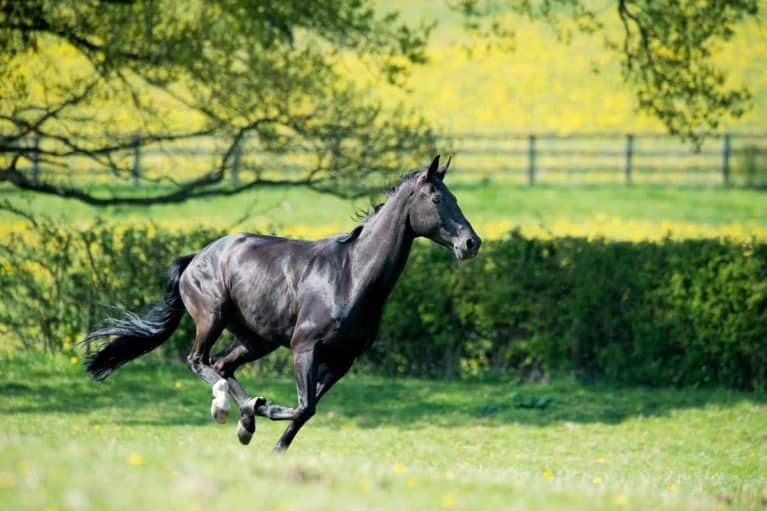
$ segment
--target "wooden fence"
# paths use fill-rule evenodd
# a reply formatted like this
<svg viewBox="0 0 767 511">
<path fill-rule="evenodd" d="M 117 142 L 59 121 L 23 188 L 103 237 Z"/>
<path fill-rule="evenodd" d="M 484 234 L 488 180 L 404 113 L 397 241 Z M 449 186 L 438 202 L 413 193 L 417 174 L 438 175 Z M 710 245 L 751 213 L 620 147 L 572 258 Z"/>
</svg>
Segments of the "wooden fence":
<svg viewBox="0 0 767 511">
<path fill-rule="evenodd" d="M 517 180 L 532 186 L 539 183 L 585 183 L 620 182 L 630 185 L 634 183 L 699 184 L 733 184 L 733 170 L 739 171 L 739 184 L 745 180 L 756 178 L 752 174 L 767 175 L 767 134 L 731 133 L 706 139 L 700 149 L 695 150 L 691 144 L 665 134 L 656 133 L 618 134 L 614 133 L 532 134 L 481 134 L 471 133 L 455 137 L 456 150 L 464 167 L 475 172 L 487 173 L 493 170 L 517 176 Z"/>
<path fill-rule="evenodd" d="M 444 153 L 448 149 L 456 155 L 462 172 L 471 172 L 482 178 L 502 178 L 531 186 L 538 184 L 596 184 L 603 183 L 693 185 L 767 185 L 767 133 L 748 133 L 740 132 L 707 138 L 700 149 L 695 150 L 691 144 L 661 133 L 574 133 L 565 135 L 552 133 L 467 133 L 455 135 L 443 141 L 440 148 Z M 133 150 L 124 157 L 130 159 L 134 183 L 164 168 L 194 174 L 207 172 L 223 154 L 224 144 L 212 137 L 204 137 L 161 146 L 142 147 L 137 134 Z M 299 155 L 279 157 L 259 151 L 254 141 L 245 140 L 235 152 L 229 166 L 231 179 L 237 182 L 241 173 L 266 168 L 279 173 L 299 173 L 307 170 Z M 45 172 L 33 161 L 33 171 L 36 177 Z M 92 169 L 91 176 L 101 171 Z"/>
</svg>

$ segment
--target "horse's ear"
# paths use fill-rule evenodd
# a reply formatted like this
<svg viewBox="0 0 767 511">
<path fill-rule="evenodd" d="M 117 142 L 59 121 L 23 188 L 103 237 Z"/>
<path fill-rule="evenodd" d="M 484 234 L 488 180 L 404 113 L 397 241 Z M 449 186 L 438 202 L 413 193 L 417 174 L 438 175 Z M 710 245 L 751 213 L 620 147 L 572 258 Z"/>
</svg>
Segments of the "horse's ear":
<svg viewBox="0 0 767 511">
<path fill-rule="evenodd" d="M 446 164 L 438 168 L 435 174 L 438 179 L 443 180 L 450 165 L 451 163 L 452 157 L 451 155 L 446 163 Z"/>
<path fill-rule="evenodd" d="M 424 179 L 428 181 L 429 180 L 436 176 L 436 175 L 439 170 L 439 161 L 441 155 L 437 154 L 429 166 L 425 175 Z"/>
</svg>

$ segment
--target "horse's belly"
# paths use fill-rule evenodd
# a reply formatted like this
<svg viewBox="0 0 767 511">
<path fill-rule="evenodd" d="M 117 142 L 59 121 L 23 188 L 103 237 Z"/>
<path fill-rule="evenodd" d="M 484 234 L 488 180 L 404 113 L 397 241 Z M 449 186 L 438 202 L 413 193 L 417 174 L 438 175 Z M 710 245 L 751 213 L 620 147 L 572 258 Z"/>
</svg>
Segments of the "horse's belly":
<svg viewBox="0 0 767 511">
<path fill-rule="evenodd" d="M 282 285 L 264 285 L 250 288 L 241 292 L 233 290 L 231 298 L 234 311 L 237 318 L 237 323 L 262 339 L 279 344 L 288 345 L 292 336 L 296 321 L 296 313 L 295 300 L 291 300 L 290 296 L 291 292 Z"/>
</svg>

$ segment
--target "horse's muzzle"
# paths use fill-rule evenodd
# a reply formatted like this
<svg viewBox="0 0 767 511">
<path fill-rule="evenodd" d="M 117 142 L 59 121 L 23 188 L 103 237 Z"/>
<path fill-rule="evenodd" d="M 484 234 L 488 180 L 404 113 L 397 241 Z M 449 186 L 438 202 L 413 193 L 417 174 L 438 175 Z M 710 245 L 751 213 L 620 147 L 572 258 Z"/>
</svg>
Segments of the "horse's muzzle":
<svg viewBox="0 0 767 511">
<path fill-rule="evenodd" d="M 478 254 L 481 243 L 481 239 L 475 234 L 472 234 L 459 240 L 453 244 L 453 251 L 456 259 L 461 260 L 468 259 L 474 257 Z"/>
</svg>

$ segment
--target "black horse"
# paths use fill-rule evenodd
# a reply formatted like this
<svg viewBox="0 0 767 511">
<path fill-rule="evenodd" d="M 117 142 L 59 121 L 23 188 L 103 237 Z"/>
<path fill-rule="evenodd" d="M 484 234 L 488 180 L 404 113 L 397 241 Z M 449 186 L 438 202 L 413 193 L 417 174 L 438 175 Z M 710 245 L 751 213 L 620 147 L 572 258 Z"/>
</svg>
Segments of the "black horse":
<svg viewBox="0 0 767 511">
<path fill-rule="evenodd" d="M 307 241 L 244 233 L 226 236 L 215 241 L 196 254 L 179 257 L 171 267 L 164 300 L 142 317 L 127 312 L 126 317 L 86 336 L 85 342 L 106 338 L 104 345 L 88 360 L 87 371 L 96 379 L 106 378 L 115 368 L 162 345 L 177 327 L 184 312 L 189 312 L 197 327 L 194 345 L 186 364 L 213 388 L 214 399 L 210 412 L 219 423 L 228 417 L 228 391 L 242 411 L 237 431 L 240 442 L 248 444 L 255 430 L 255 415 L 291 422 L 275 446 L 275 450 L 286 450 L 301 427 L 313 416 L 317 402 L 350 368 L 354 360 L 368 348 L 376 337 L 385 303 L 405 265 L 414 239 L 422 235 L 451 249 L 458 260 L 477 255 L 481 242 L 443 181 L 450 162 L 440 168 L 438 155 L 426 170 L 414 171 L 402 177 L 387 199 L 365 222 L 346 235 L 315 241 Z M 292 350 L 299 405 L 292 408 L 271 403 L 262 397 L 250 398 L 233 375 L 240 366 L 269 354 L 282 345 Z M 210 350 L 225 328 L 235 336 L 234 344 L 211 358 Z"/>
</svg>

